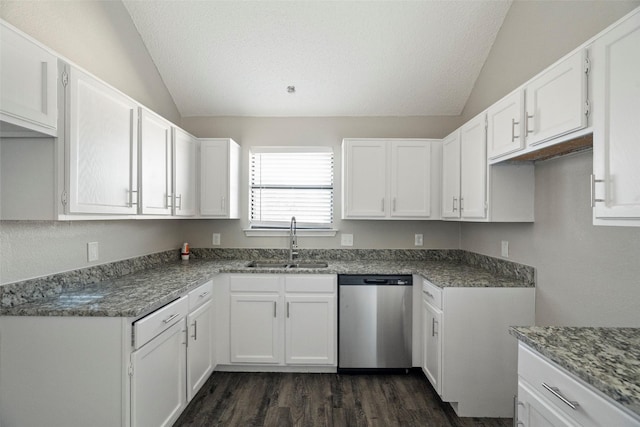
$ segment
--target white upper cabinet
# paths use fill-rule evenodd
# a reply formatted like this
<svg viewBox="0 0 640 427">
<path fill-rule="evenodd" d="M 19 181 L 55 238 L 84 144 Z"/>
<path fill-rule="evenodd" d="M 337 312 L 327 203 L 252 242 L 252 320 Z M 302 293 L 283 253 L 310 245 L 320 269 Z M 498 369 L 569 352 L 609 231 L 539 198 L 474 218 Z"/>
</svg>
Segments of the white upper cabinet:
<svg viewBox="0 0 640 427">
<path fill-rule="evenodd" d="M 105 214 L 137 214 L 137 198 L 138 106 L 134 101 L 107 85 L 74 67 L 70 67 L 67 91 L 67 113 L 68 129 L 66 133 L 66 147 L 68 151 L 68 170 L 69 188 L 68 213 Z"/>
<path fill-rule="evenodd" d="M 471 120 L 443 140 L 442 203 L 442 218 L 467 221 L 514 222 L 531 222 L 534 218 L 534 167 L 532 163 L 488 165 L 486 153 L 486 125 L 485 112 Z"/>
<path fill-rule="evenodd" d="M 53 136 L 57 136 L 57 86 L 58 66 L 56 56 L 40 46 L 29 37 L 18 32 L 4 22 L 0 21 L 0 88 L 0 136 L 32 136 L 37 133 Z"/>
<path fill-rule="evenodd" d="M 456 130 L 450 135 L 443 139 L 442 148 L 442 218 L 460 218 L 459 200 L 460 198 L 460 130 Z"/>
<path fill-rule="evenodd" d="M 387 190 L 386 186 L 387 178 L 387 146 L 386 141 L 373 139 L 369 140 L 343 140 L 343 218 L 383 218 L 387 217 L 388 202 L 386 198 Z"/>
<path fill-rule="evenodd" d="M 239 180 L 240 158 L 240 147 L 234 140 L 228 139 L 200 139 L 200 216 L 224 218 L 239 218 Z"/>
<path fill-rule="evenodd" d="M 441 146 L 440 141 L 419 139 L 344 139 L 343 144 L 343 218 L 348 219 L 439 219 Z"/>
<path fill-rule="evenodd" d="M 173 216 L 195 216 L 197 212 L 197 190 L 196 185 L 198 140 L 192 136 L 178 128 L 174 128 L 173 155 L 174 162 L 173 173 Z"/>
<path fill-rule="evenodd" d="M 146 109 L 140 108 L 140 176 L 141 184 L 140 189 L 141 209 L 140 213 L 144 214 L 165 215 L 171 215 L 172 162 L 172 127 L 171 123 Z"/>
<path fill-rule="evenodd" d="M 527 145 L 536 145 L 554 138 L 586 127 L 588 123 L 587 96 L 587 76 L 588 66 L 586 54 L 586 50 L 582 49 L 564 60 L 545 71 L 527 84 L 525 88 L 526 104 L 524 118 L 524 129 Z"/>
<path fill-rule="evenodd" d="M 485 114 L 481 114 L 464 125 L 460 129 L 460 168 L 461 172 L 460 189 L 460 209 L 461 217 L 467 219 L 485 219 L 487 215 L 487 183 L 486 138 L 486 123 Z"/>
<path fill-rule="evenodd" d="M 489 159 L 494 159 L 513 152 L 523 149 L 525 145 L 522 135 L 522 115 L 523 101 L 522 90 L 517 90 L 490 107 L 487 111 L 487 120 L 488 124 L 487 131 L 488 155 Z"/>
<path fill-rule="evenodd" d="M 637 164 L 640 157 L 640 9 L 636 11 L 600 37 L 594 42 L 592 55 L 594 88 L 593 117 L 594 124 L 593 145 L 594 149 L 592 187 L 593 221 L 595 225 L 629 225 L 640 226 L 640 169 Z"/>
</svg>

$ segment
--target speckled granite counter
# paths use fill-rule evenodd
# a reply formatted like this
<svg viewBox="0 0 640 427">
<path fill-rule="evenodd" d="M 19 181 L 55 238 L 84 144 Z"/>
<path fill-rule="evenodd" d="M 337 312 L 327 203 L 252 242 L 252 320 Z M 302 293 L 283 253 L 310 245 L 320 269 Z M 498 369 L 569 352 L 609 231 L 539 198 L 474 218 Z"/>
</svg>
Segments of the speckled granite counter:
<svg viewBox="0 0 640 427">
<path fill-rule="evenodd" d="M 582 327 L 514 327 L 509 331 L 521 341 L 606 395 L 640 417 L 640 328 L 604 328 Z"/>
<path fill-rule="evenodd" d="M 328 267 L 316 269 L 274 269 L 245 267 L 250 259 L 214 259 L 201 257 L 187 262 L 171 261 L 117 277 L 112 277 L 79 286 L 70 286 L 47 293 L 35 299 L 26 300 L 18 295 L 4 295 L 0 314 L 12 316 L 86 316 L 139 317 L 149 313 L 208 280 L 218 273 L 274 273 L 299 274 L 418 274 L 440 287 L 534 287 L 532 271 L 523 277 L 517 274 L 508 276 L 463 262 L 459 258 L 394 260 L 370 259 L 342 261 L 338 260 L 328 260 Z M 252 255 L 265 255 L 259 252 Z"/>
</svg>

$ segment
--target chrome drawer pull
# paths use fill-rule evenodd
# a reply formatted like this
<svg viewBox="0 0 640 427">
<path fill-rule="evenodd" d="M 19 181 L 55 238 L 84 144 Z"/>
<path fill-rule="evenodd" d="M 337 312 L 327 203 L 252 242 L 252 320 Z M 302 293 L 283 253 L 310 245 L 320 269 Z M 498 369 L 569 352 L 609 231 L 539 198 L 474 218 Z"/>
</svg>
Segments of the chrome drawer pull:
<svg viewBox="0 0 640 427">
<path fill-rule="evenodd" d="M 170 322 L 180 315 L 180 313 L 176 313 L 168 317 L 167 319 L 163 320 L 163 321 L 165 324 Z"/>
<path fill-rule="evenodd" d="M 434 295 L 429 292 L 425 290 L 423 292 L 429 297 L 433 299 L 434 297 Z"/>
<path fill-rule="evenodd" d="M 573 410 L 576 410 L 579 405 L 579 403 L 575 401 L 571 401 L 569 400 L 561 394 L 560 390 L 556 387 L 552 387 L 543 382 L 541 385 Z"/>
<path fill-rule="evenodd" d="M 202 298 L 203 298 L 209 294 L 209 293 L 210 292 L 206 291 L 202 293 L 197 297 Z"/>
</svg>

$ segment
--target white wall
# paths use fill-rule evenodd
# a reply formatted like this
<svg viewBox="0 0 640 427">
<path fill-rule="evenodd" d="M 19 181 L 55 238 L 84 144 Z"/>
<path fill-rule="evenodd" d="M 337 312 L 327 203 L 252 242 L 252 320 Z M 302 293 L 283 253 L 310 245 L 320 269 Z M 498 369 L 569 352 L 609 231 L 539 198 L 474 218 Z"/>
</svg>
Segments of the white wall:
<svg viewBox="0 0 640 427">
<path fill-rule="evenodd" d="M 334 226 L 342 233 L 354 234 L 354 248 L 414 248 L 414 233 L 424 234 L 424 248 L 457 248 L 459 244 L 458 238 L 459 224 L 438 221 L 341 221 L 341 140 L 347 137 L 374 137 L 441 138 L 461 124 L 459 117 L 371 117 L 365 118 L 343 117 L 339 118 L 183 118 L 183 127 L 196 136 L 233 137 L 243 148 L 243 155 L 241 177 L 241 220 L 199 220 L 189 221 L 185 229 L 185 235 L 190 243 L 198 247 L 212 247 L 212 232 L 221 233 L 221 242 L 223 247 L 245 248 L 249 247 L 272 248 L 288 248 L 288 240 L 284 237 L 246 237 L 242 230 L 248 227 L 248 159 L 249 147 L 264 145 L 313 145 L 332 146 L 335 154 L 334 187 Z M 340 233 L 334 237 L 299 237 L 300 248 L 340 248 Z"/>
<path fill-rule="evenodd" d="M 536 163 L 535 224 L 461 224 L 461 248 L 499 258 L 501 240 L 509 241 L 510 259 L 537 267 L 536 309 L 536 323 L 544 325 L 640 326 L 640 262 L 640 228 L 618 227 L 593 227 L 591 218 L 589 176 L 592 170 L 592 152 Z M 509 12 L 465 110 L 464 117 L 471 117 L 601 30 L 638 5 L 640 2 L 581 1 L 577 2 L 527 2 L 515 1 Z"/>
<path fill-rule="evenodd" d="M 179 125 L 181 117 L 151 58 L 123 4 L 119 1 L 12 1 L 0 0 L 0 17 L 37 40 L 171 121 Z"/>
</svg>

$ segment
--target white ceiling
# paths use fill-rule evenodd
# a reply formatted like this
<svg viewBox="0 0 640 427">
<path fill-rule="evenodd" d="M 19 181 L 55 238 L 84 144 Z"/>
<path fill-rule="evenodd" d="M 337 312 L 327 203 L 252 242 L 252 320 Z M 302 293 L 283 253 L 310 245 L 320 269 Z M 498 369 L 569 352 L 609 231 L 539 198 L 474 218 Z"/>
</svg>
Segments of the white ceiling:
<svg viewBox="0 0 640 427">
<path fill-rule="evenodd" d="M 182 116 L 383 116 L 460 115 L 510 6 L 511 0 L 415 1 L 192 1 L 149 1 L 123 0 Z M 293 95 L 286 91 L 288 85 L 297 87 Z"/>
</svg>

